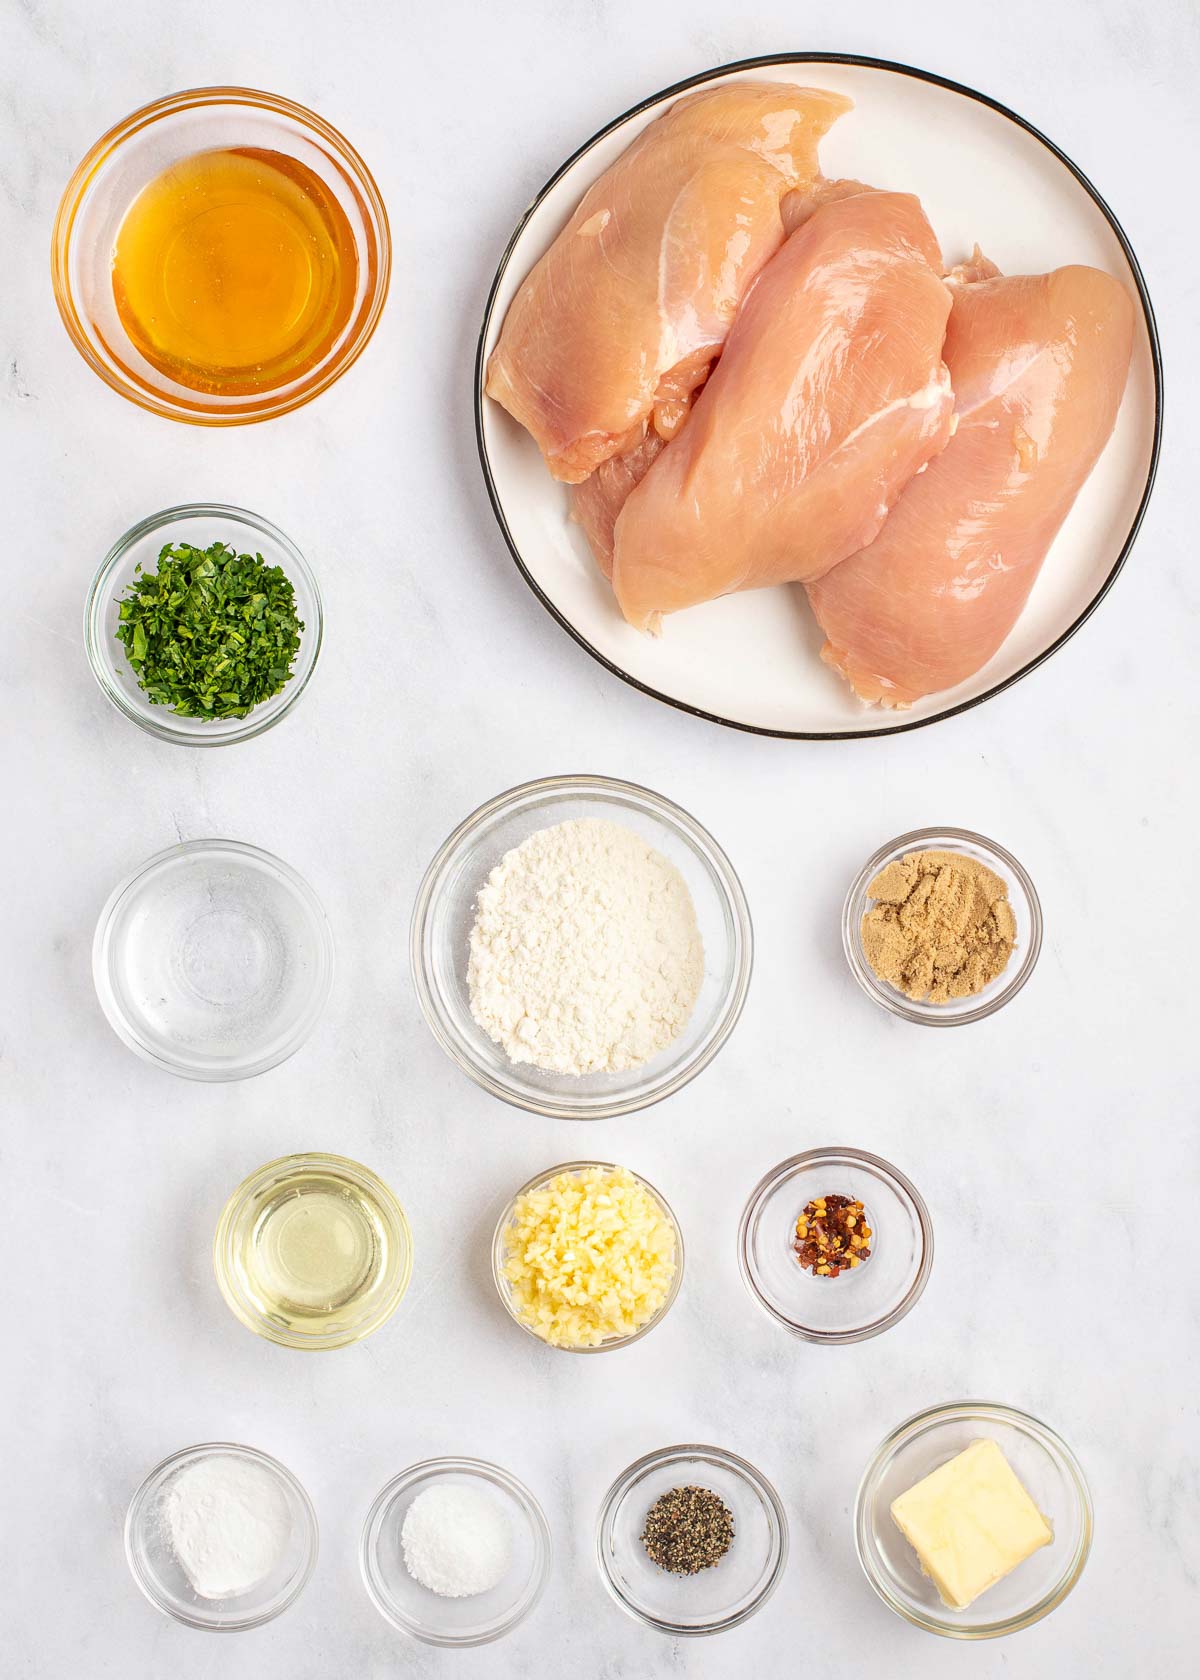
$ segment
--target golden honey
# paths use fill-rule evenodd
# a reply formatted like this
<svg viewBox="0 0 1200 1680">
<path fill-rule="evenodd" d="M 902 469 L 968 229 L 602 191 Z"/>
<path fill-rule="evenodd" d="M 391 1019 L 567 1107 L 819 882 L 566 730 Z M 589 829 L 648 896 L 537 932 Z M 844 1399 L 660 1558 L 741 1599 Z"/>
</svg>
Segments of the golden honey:
<svg viewBox="0 0 1200 1680">
<path fill-rule="evenodd" d="M 234 396 L 268 391 L 298 379 L 321 363 L 344 331 L 354 309 L 359 265 L 351 225 L 340 203 L 319 176 L 297 159 L 269 149 L 209 149 L 176 161 L 143 188 L 124 215 L 115 242 L 112 273 L 115 304 L 128 339 L 159 372 L 197 392 Z"/>
</svg>

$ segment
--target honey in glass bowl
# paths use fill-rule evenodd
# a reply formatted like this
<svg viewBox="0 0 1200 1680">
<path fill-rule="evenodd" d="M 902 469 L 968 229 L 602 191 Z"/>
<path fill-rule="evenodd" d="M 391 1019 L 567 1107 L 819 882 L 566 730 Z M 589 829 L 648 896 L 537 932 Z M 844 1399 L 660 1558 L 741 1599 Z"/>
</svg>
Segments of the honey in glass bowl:
<svg viewBox="0 0 1200 1680">
<path fill-rule="evenodd" d="M 358 263 L 354 234 L 344 209 L 318 176 L 299 159 L 266 148 L 244 147 L 207 149 L 173 162 L 145 185 L 122 217 L 113 252 L 112 283 L 118 317 L 133 346 L 160 373 L 194 391 L 234 396 L 269 390 L 306 374 L 326 357 L 351 318 L 356 295 Z"/>
<path fill-rule="evenodd" d="M 130 114 L 96 141 L 75 169 L 59 203 L 50 246 L 55 300 L 71 340 L 89 366 L 116 392 L 150 412 L 193 425 L 222 426 L 252 423 L 290 412 L 324 391 L 358 360 L 379 322 L 388 292 L 391 258 L 386 208 L 366 164 L 347 139 L 319 115 L 276 94 L 246 88 L 210 87 L 173 93 Z"/>
</svg>

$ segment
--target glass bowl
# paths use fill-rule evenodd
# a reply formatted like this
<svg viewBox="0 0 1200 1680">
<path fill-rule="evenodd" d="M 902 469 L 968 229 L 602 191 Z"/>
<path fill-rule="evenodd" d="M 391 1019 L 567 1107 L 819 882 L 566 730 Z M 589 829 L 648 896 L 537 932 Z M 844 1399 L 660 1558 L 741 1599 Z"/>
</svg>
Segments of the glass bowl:
<svg viewBox="0 0 1200 1680">
<path fill-rule="evenodd" d="M 521 1320 L 515 1309 L 511 1284 L 504 1275 L 507 1233 L 512 1223 L 516 1203 L 523 1195 L 543 1187 L 560 1174 L 575 1173 L 594 1167 L 613 1169 L 616 1163 L 587 1160 L 564 1163 L 538 1173 L 518 1189 L 501 1214 L 494 1231 L 491 1258 L 493 1282 L 509 1316 L 522 1332 L 543 1347 L 559 1352 L 593 1354 L 631 1345 L 646 1335 L 662 1322 L 677 1298 L 683 1279 L 685 1253 L 681 1228 L 668 1202 L 653 1185 L 630 1169 L 625 1169 L 654 1199 L 671 1225 L 675 1241 L 675 1271 L 665 1298 L 657 1313 L 637 1331 L 625 1336 L 612 1337 L 594 1346 L 582 1347 L 561 1347 L 547 1342 Z"/>
<path fill-rule="evenodd" d="M 387 295 L 391 260 L 389 227 L 383 202 L 368 169 L 353 147 L 325 119 L 282 97 L 250 89 L 217 86 L 174 93 L 132 113 L 97 141 L 76 169 L 61 199 L 53 231 L 51 258 L 54 295 L 69 336 L 90 367 L 118 393 L 153 413 L 198 425 L 233 425 L 266 419 L 302 406 L 328 387 L 357 360 L 376 327 Z M 358 284 L 348 321 L 321 361 L 289 382 L 268 390 L 242 395 L 200 392 L 178 383 L 147 361 L 127 336 L 112 298 L 112 257 L 118 229 L 129 206 L 145 186 L 173 163 L 198 152 L 221 147 L 250 147 L 286 153 L 315 173 L 350 221 L 358 260 Z"/>
<path fill-rule="evenodd" d="M 1090 1551 L 1093 1524 L 1091 1500 L 1082 1471 L 1068 1447 L 1051 1428 L 1018 1409 L 988 1402 L 966 1401 L 929 1408 L 901 1424 L 880 1445 L 865 1470 L 855 1501 L 855 1541 L 860 1563 L 873 1589 L 894 1612 L 921 1629 L 952 1638 L 974 1640 L 1004 1635 L 1037 1622 L 1063 1601 L 1078 1580 Z M 919 1566 L 916 1554 L 890 1516 L 891 1501 L 981 1437 L 994 1439 L 1053 1531 L 1054 1541 L 1036 1552 L 962 1611 L 947 1607 Z"/>
<path fill-rule="evenodd" d="M 244 1326 L 277 1345 L 314 1351 L 345 1346 L 368 1337 L 391 1316 L 407 1291 L 412 1269 L 412 1238 L 405 1212 L 388 1186 L 366 1167 L 339 1155 L 311 1152 L 284 1157 L 265 1164 L 245 1179 L 230 1196 L 218 1222 L 213 1245 L 214 1273 L 225 1303 Z M 366 1239 L 380 1263 L 369 1289 L 348 1286 L 344 1294 L 323 1303 L 323 1313 L 317 1318 L 309 1301 L 293 1316 L 262 1292 L 252 1266 L 247 1266 L 246 1251 L 280 1219 L 290 1219 L 303 1209 L 305 1195 L 317 1192 L 345 1199 L 348 1218 L 361 1229 L 367 1226 Z M 311 1280 L 300 1277 L 298 1291 L 311 1294 Z M 307 1182 L 297 1183 L 298 1175 L 306 1175 Z"/>
<path fill-rule="evenodd" d="M 331 990 L 334 962 L 332 933 L 318 898 L 298 874 L 281 860 L 249 844 L 204 838 L 171 847 L 151 857 L 113 890 L 101 913 L 93 942 L 93 976 L 100 1005 L 118 1037 L 145 1060 L 180 1076 L 209 1082 L 250 1078 L 279 1064 L 299 1049 L 316 1024 Z"/>
<path fill-rule="evenodd" d="M 599 1514 L 596 1539 L 598 1565 L 606 1587 L 623 1611 L 672 1637 L 714 1634 L 740 1624 L 762 1607 L 781 1579 L 788 1555 L 788 1521 L 778 1494 L 765 1477 L 747 1461 L 719 1448 L 702 1445 L 679 1445 L 650 1453 L 625 1469 L 606 1495 Z M 720 1563 L 690 1576 L 674 1576 L 651 1561 L 640 1540 L 646 1515 L 657 1499 L 672 1488 L 689 1485 L 702 1486 L 719 1495 L 734 1517 L 734 1542 Z"/>
<path fill-rule="evenodd" d="M 431 1645 L 468 1647 L 485 1644 L 505 1636 L 530 1614 L 542 1596 L 551 1568 L 552 1546 L 547 1522 L 538 1500 L 516 1477 L 496 1465 L 472 1458 L 449 1457 L 425 1460 L 400 1473 L 381 1490 L 366 1519 L 360 1545 L 360 1566 L 366 1590 L 380 1613 L 398 1629 Z M 404 1560 L 401 1536 L 406 1512 L 417 1495 L 437 1483 L 480 1485 L 508 1516 L 512 1543 L 511 1563 L 506 1577 L 488 1592 L 461 1598 L 441 1597 L 411 1577 Z"/>
<path fill-rule="evenodd" d="M 745 1206 L 739 1229 L 738 1258 L 743 1279 L 753 1299 L 778 1323 L 802 1340 L 826 1344 L 858 1342 L 882 1333 L 903 1318 L 920 1299 L 932 1266 L 934 1244 L 931 1218 L 921 1196 L 904 1174 L 876 1155 L 850 1148 L 830 1147 L 810 1150 L 781 1162 L 758 1183 Z M 836 1277 L 818 1277 L 801 1267 L 792 1246 L 799 1214 L 810 1200 L 826 1194 L 844 1194 L 864 1203 L 866 1221 L 872 1232 L 870 1257 L 859 1266 Z"/>
<path fill-rule="evenodd" d="M 136 1584 L 156 1609 L 193 1628 L 217 1631 L 237 1631 L 259 1626 L 284 1612 L 302 1592 L 315 1568 L 318 1551 L 318 1524 L 310 1498 L 295 1476 L 273 1457 L 247 1446 L 219 1442 L 192 1446 L 170 1455 L 151 1472 L 136 1491 L 128 1508 L 124 1529 L 125 1554 Z M 203 1598 L 192 1585 L 171 1546 L 163 1505 L 175 1475 L 190 1465 L 209 1458 L 232 1458 L 252 1462 L 272 1476 L 291 1516 L 290 1532 L 279 1562 L 270 1575 L 247 1593 L 218 1599 Z"/>
<path fill-rule="evenodd" d="M 730 862 L 713 838 L 688 814 L 658 794 L 629 783 L 602 777 L 570 774 L 519 785 L 482 805 L 449 836 L 430 864 L 416 899 L 410 939 L 413 980 L 423 1013 L 439 1044 L 464 1072 L 489 1093 L 521 1109 L 561 1118 L 593 1120 L 632 1113 L 679 1091 L 711 1061 L 729 1037 L 741 1013 L 749 985 L 752 963 L 752 928 L 745 895 Z M 602 818 L 635 831 L 678 868 L 691 894 L 704 947 L 706 974 L 686 1028 L 668 1048 L 639 1068 L 574 1077 L 512 1063 L 472 1017 L 467 981 L 468 950 L 478 891 L 501 858 L 538 829 L 577 818 Z"/>
<path fill-rule="evenodd" d="M 879 1005 L 906 1020 L 932 1026 L 955 1026 L 983 1019 L 999 1009 L 1020 991 L 1033 972 L 1041 948 L 1043 929 L 1041 906 L 1032 881 L 1018 860 L 998 844 L 972 831 L 950 828 L 931 828 L 903 834 L 880 849 L 866 862 L 847 894 L 842 917 L 843 946 L 850 969 L 861 988 Z M 874 902 L 867 896 L 867 887 L 881 869 L 911 851 L 942 850 L 967 856 L 986 866 L 1005 881 L 1017 926 L 1016 947 L 1004 972 L 975 995 L 940 1004 L 912 999 L 877 976 L 862 951 L 861 918 Z"/>
<path fill-rule="evenodd" d="M 124 715 L 161 740 L 190 746 L 211 747 L 255 738 L 291 712 L 314 672 L 323 637 L 323 608 L 316 579 L 299 549 L 274 525 L 252 512 L 216 503 L 179 505 L 153 515 L 128 530 L 107 554 L 94 579 L 85 605 L 84 641 L 92 671 L 106 696 Z M 176 715 L 167 705 L 151 703 L 140 687 L 122 642 L 116 638 L 120 600 L 138 570 L 154 573 L 164 543 L 185 541 L 203 549 L 220 540 L 240 553 L 260 554 L 266 564 L 280 567 L 293 585 L 297 616 L 304 625 L 290 679 L 277 694 L 255 706 L 245 718 L 203 719 Z"/>
</svg>

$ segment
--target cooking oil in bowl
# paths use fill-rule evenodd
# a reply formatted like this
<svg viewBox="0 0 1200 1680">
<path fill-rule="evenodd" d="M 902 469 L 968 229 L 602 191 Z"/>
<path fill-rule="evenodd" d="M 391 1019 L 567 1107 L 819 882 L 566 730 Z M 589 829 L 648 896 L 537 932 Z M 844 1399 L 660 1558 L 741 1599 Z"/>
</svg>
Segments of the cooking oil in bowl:
<svg viewBox="0 0 1200 1680">
<path fill-rule="evenodd" d="M 342 1157 L 304 1153 L 267 1164 L 237 1188 L 221 1216 L 213 1249 L 217 1281 L 229 1307 L 244 1324 L 269 1339 L 293 1347 L 335 1347 L 360 1339 L 378 1328 L 395 1308 L 407 1287 L 411 1266 L 411 1241 L 405 1214 L 390 1190 L 369 1170 Z"/>
<path fill-rule="evenodd" d="M 278 1188 L 275 1198 L 261 1209 L 249 1238 L 246 1269 L 274 1314 L 296 1329 L 324 1321 L 368 1297 L 384 1269 L 388 1234 L 369 1199 L 324 1174 L 306 1171 Z"/>
<path fill-rule="evenodd" d="M 358 262 L 353 231 L 345 210 L 319 176 L 298 159 L 277 151 L 247 147 L 207 150 L 181 158 L 148 182 L 126 211 L 114 243 L 112 275 L 114 299 L 122 327 L 137 350 L 158 371 L 191 390 L 234 396 L 268 390 L 301 377 L 322 362 L 351 320 L 357 288 Z"/>
</svg>

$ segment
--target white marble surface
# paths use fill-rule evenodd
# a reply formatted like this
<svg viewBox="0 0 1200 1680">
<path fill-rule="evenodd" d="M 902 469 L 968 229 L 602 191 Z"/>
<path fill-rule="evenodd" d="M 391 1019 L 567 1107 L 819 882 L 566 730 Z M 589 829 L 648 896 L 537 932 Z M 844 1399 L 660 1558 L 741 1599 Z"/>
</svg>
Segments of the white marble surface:
<svg viewBox="0 0 1200 1680">
<path fill-rule="evenodd" d="M 0 624 L 3 721 L 2 1267 L 8 1329 L 3 1505 L 4 1674 L 58 1680 L 421 1676 L 708 1677 L 795 1672 L 799 1653 L 847 1651 L 864 1674 L 1105 1677 L 1191 1669 L 1198 1563 L 1195 1017 L 1187 868 L 1195 850 L 1195 482 L 1196 240 L 1184 166 L 1195 154 L 1200 36 L 1192 0 L 888 4 L 615 3 L 410 6 L 4 0 L 0 15 L 3 480 L 8 607 Z M 1131 564 L 1094 622 L 1045 668 L 984 709 L 908 738 L 828 748 L 755 740 L 690 721 L 611 680 L 558 630 L 521 584 L 493 525 L 475 461 L 469 389 L 476 325 L 497 255 L 527 198 L 575 144 L 640 95 L 718 61 L 784 47 L 858 50 L 922 64 L 1005 99 L 1058 140 L 1108 195 L 1143 258 L 1176 396 L 1159 489 Z M 592 1129 L 537 1120 L 491 1103 L 445 1061 L 419 1018 L 406 970 L 407 915 L 423 864 L 445 832 L 481 799 L 522 779 L 566 768 L 616 773 L 659 787 L 710 824 L 741 870 L 759 926 L 756 981 L 737 1036 L 700 1082 L 654 1112 Z M 391 210 L 399 259 L 391 302 L 370 352 L 342 383 L 303 413 L 247 431 L 201 433 L 147 417 L 102 387 L 71 349 L 54 313 L 45 258 L 56 199 L 76 159 L 112 120 L 166 90 L 222 80 L 282 90 L 341 125 L 373 165 Z M 328 1015 L 293 1062 L 242 1087 L 191 1086 L 142 1066 L 106 1027 L 91 990 L 90 941 L 97 910 L 121 873 L 177 836 L 239 836 L 281 853 L 319 888 L 335 924 L 341 967 Z M 258 508 L 294 536 L 321 571 L 330 632 L 315 683 L 289 723 L 248 746 L 202 754 L 155 743 L 114 713 L 91 680 L 80 645 L 81 600 L 98 557 L 130 522 L 160 505 L 212 497 Z M 886 1429 L 925 1404 L 967 1394 L 1015 1402 L 1057 1424 L 1086 1465 L 1098 1509 L 1094 1556 L 1070 1602 L 1031 1632 L 971 1649 L 911 1631 L 874 1598 L 855 1563 L 848 1519 L 860 1467 Z M 1006 1013 L 960 1034 L 922 1032 L 873 1010 L 844 971 L 836 929 L 842 891 L 867 851 L 891 834 L 936 820 L 980 828 L 1016 850 L 1040 885 L 1049 936 L 1036 979 Z M 242 1331 L 216 1295 L 207 1252 L 225 1193 L 260 1160 L 301 1147 L 331 1147 L 369 1162 L 397 1186 L 416 1229 L 416 1276 L 399 1315 L 368 1344 L 320 1359 L 282 1352 Z M 794 1344 L 752 1309 L 735 1270 L 733 1239 L 744 1194 L 781 1155 L 829 1140 L 874 1148 L 912 1173 L 937 1222 L 938 1260 L 920 1308 L 884 1339 L 829 1353 Z M 592 1149 L 629 1161 L 668 1191 L 687 1231 L 689 1275 L 671 1319 L 637 1348 L 599 1361 L 538 1352 L 503 1320 L 488 1287 L 485 1234 L 503 1195 L 537 1167 Z M 595 1508 L 610 1479 L 638 1452 L 687 1437 L 725 1444 L 758 1462 L 785 1495 L 793 1532 L 787 1581 L 759 1617 L 723 1639 L 674 1645 L 623 1617 L 604 1595 L 591 1554 Z M 363 1514 L 384 1479 L 419 1456 L 446 1451 L 494 1457 L 528 1480 L 548 1509 L 558 1557 L 544 1605 L 509 1641 L 462 1657 L 409 1644 L 374 1613 L 354 1555 Z M 123 1507 L 142 1473 L 176 1446 L 219 1436 L 279 1454 L 310 1487 L 323 1525 L 319 1572 L 295 1609 L 265 1630 L 220 1642 L 158 1618 L 132 1586 L 120 1547 Z M 1179 1208 L 1164 1238 L 1138 1198 Z"/>
</svg>

